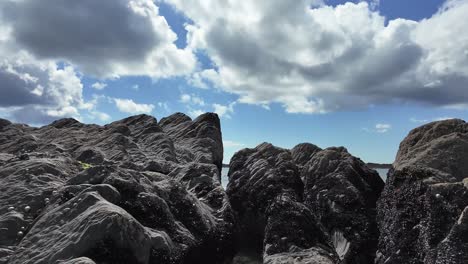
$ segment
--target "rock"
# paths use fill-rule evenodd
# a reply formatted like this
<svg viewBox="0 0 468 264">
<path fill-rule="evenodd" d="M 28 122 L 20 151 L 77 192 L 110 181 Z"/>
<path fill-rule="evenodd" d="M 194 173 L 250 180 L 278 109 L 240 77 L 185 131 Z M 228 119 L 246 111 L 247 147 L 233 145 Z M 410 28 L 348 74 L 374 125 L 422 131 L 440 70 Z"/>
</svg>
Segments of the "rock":
<svg viewBox="0 0 468 264">
<path fill-rule="evenodd" d="M 451 119 L 443 121 L 430 123 L 417 128 L 411 131 L 407 137 L 402 141 L 393 166 L 397 170 L 401 170 L 406 167 L 416 166 L 437 171 L 437 178 L 425 179 L 437 182 L 448 182 L 461 181 L 467 176 L 468 166 L 467 160 L 468 152 L 468 124 L 459 119 Z"/>
<path fill-rule="evenodd" d="M 264 143 L 253 149 L 244 149 L 235 154 L 230 162 L 229 182 L 227 191 L 231 204 L 239 219 L 241 244 L 256 249 L 257 254 L 263 253 L 263 263 L 373 263 L 379 235 L 376 220 L 376 202 L 385 184 L 378 174 L 359 159 L 349 154 L 345 148 L 330 148 L 323 150 L 312 144 L 307 143 L 299 144 L 290 151 L 272 146 L 271 144 Z M 245 240 L 252 241 L 254 245 L 246 244 Z"/>
<path fill-rule="evenodd" d="M 389 172 L 386 186 L 378 203 L 378 221 L 380 232 L 377 263 L 467 263 L 468 259 L 466 223 L 466 208 L 468 204 L 468 189 L 466 184 L 468 157 L 467 153 L 468 145 L 468 125 L 463 121 L 455 119 L 431 123 L 415 129 L 401 143 L 393 169 Z"/>
<path fill-rule="evenodd" d="M 235 251 L 233 235 L 235 219 L 228 199 L 220 183 L 220 168 L 223 152 L 219 119 L 216 114 L 205 114 L 194 120 L 182 114 L 176 114 L 158 122 L 154 117 L 144 115 L 134 116 L 103 126 L 82 124 L 75 119 L 64 119 L 56 121 L 49 125 L 38 128 L 1 121 L 0 134 L 0 252 L 0 261 L 12 263 L 222 263 L 231 259 Z"/>
<path fill-rule="evenodd" d="M 72 259 L 65 261 L 60 261 L 59 264 L 96 264 L 95 262 L 90 259 L 86 257 L 81 257 L 79 258 Z"/>
<path fill-rule="evenodd" d="M 170 138 L 174 140 L 174 145 L 177 157 L 180 162 L 190 162 L 211 163 L 216 165 L 220 172 L 222 167 L 223 153 L 222 136 L 221 134 L 220 121 L 217 115 L 212 113 L 208 113 L 201 115 L 193 121 L 187 116 L 181 113 L 177 113 L 166 118 L 161 119 L 159 123 L 164 132 L 168 134 Z"/>
<path fill-rule="evenodd" d="M 348 153 L 344 147 L 336 148 L 332 147 L 315 152 L 303 167 L 301 177 L 305 183 L 304 197 L 306 205 L 317 215 L 318 219 L 325 227 L 327 231 L 332 237 L 333 243 L 337 253 L 343 263 L 373 263 L 379 235 L 376 220 L 376 203 L 385 184 L 376 171 L 369 168 L 364 162 Z"/>
<path fill-rule="evenodd" d="M 299 176 L 298 170 L 289 150 L 278 148 L 266 142 L 253 149 L 245 149 L 236 153 L 230 161 L 229 181 L 227 192 L 232 206 L 237 215 L 239 227 L 239 233 L 240 255 L 252 255 L 263 256 L 263 263 L 293 263 L 294 257 L 300 257 L 304 263 L 337 263 L 338 259 L 331 246 L 330 241 L 315 218 L 314 214 L 302 203 L 303 197 L 303 184 Z"/>
</svg>

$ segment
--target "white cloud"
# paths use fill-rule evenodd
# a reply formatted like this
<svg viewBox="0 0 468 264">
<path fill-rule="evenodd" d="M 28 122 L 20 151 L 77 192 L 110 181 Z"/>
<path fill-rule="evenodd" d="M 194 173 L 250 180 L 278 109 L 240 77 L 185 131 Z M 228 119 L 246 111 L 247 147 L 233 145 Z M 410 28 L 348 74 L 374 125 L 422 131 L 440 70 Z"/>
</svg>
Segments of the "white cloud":
<svg viewBox="0 0 468 264">
<path fill-rule="evenodd" d="M 375 125 L 375 131 L 379 133 L 384 133 L 388 132 L 391 129 L 391 125 L 389 124 L 382 124 L 380 123 Z"/>
<path fill-rule="evenodd" d="M 98 111 L 91 111 L 89 116 L 88 117 L 93 120 L 96 119 L 97 119 L 102 122 L 106 122 L 110 120 L 111 118 L 111 116 L 106 113 Z"/>
<path fill-rule="evenodd" d="M 214 112 L 218 114 L 220 118 L 224 117 L 229 119 L 234 112 L 234 107 L 236 104 L 236 102 L 233 102 L 227 105 L 216 104 L 216 103 L 212 105 L 214 109 Z"/>
<path fill-rule="evenodd" d="M 92 88 L 99 90 L 102 90 L 107 87 L 107 84 L 105 83 L 97 82 L 93 84 L 92 83 Z"/>
<path fill-rule="evenodd" d="M 204 100 L 200 97 L 192 94 L 193 95 L 187 94 L 181 94 L 180 98 L 180 102 L 187 104 L 202 106 L 205 106 L 205 104 Z"/>
<path fill-rule="evenodd" d="M 132 89 L 137 91 L 138 89 L 139 91 L 139 85 L 138 84 L 134 84 L 132 87 Z"/>
<path fill-rule="evenodd" d="M 116 106 L 121 112 L 130 114 L 151 113 L 153 110 L 155 106 L 152 104 L 140 104 L 136 103 L 131 99 L 127 99 L 113 98 L 114 101 Z"/>
<path fill-rule="evenodd" d="M 0 81 L 1 85 L 0 94 L 0 106 L 3 116 L 17 122 L 21 122 L 39 125 L 47 124 L 59 118 L 66 117 L 73 117 L 80 120 L 80 110 L 85 110 L 89 108 L 89 103 L 85 102 L 82 95 L 83 86 L 79 75 L 72 66 L 68 65 L 60 67 L 54 62 L 49 60 L 36 60 L 32 55 L 25 51 L 20 50 L 13 44 L 8 36 L 2 36 L 0 39 L 0 54 L 2 58 L 0 61 Z M 6 31 L 2 29 L 4 25 L 0 25 L 0 32 Z"/>
<path fill-rule="evenodd" d="M 190 18 L 194 23 L 187 26 L 189 47 L 206 53 L 214 63 L 215 67 L 192 74 L 189 80 L 191 84 L 203 88 L 211 86 L 239 95 L 241 103 L 264 105 L 274 102 L 282 104 L 288 113 L 320 113 L 344 109 L 361 108 L 384 103 L 400 103 L 413 102 L 440 106 L 453 105 L 463 105 L 468 99 L 466 88 L 468 81 L 468 35 L 464 33 L 466 29 L 465 17 L 468 12 L 468 0 L 451 1 L 434 16 L 419 22 L 402 19 L 391 20 L 386 25 L 385 18 L 374 11 L 380 1 L 361 2 L 357 4 L 349 2 L 335 8 L 323 5 L 310 9 L 311 5 L 318 4 L 322 1 L 290 1 L 280 0 L 264 1 L 166 0 Z"/>
<path fill-rule="evenodd" d="M 414 123 L 426 123 L 430 120 L 424 119 L 410 118 L 410 121 Z"/>
<path fill-rule="evenodd" d="M 240 148 L 245 146 L 245 144 L 229 140 L 223 140 L 223 146 L 227 148 Z"/>
<path fill-rule="evenodd" d="M 195 118 L 205 113 L 206 112 L 200 109 L 193 109 L 189 111 L 188 112 L 189 116 L 193 118 Z"/>
<path fill-rule="evenodd" d="M 69 2 L 53 0 L 25 0 L 23 1 L 0 1 L 0 17 L 2 23 L 10 29 L 9 34 L 15 45 L 28 51 L 37 57 L 42 58 L 69 62 L 83 73 L 102 78 L 112 78 L 122 76 L 149 76 L 153 78 L 164 78 L 173 76 L 190 74 L 196 65 L 196 58 L 190 49 L 178 49 L 174 43 L 178 36 L 172 31 L 164 17 L 159 15 L 159 9 L 152 0 L 124 0 L 106 1 L 84 0 Z M 74 13 L 69 10 L 80 10 Z"/>
</svg>

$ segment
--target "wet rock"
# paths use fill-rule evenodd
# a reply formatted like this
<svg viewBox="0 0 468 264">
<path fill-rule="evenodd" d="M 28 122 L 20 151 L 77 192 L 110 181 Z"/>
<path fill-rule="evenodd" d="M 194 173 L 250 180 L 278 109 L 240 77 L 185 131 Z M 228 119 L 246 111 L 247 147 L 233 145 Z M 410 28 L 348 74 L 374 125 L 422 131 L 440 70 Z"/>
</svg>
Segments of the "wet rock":
<svg viewBox="0 0 468 264">
<path fill-rule="evenodd" d="M 386 186 L 378 203 L 378 220 L 380 232 L 379 249 L 377 263 L 465 263 L 468 259 L 465 212 L 468 205 L 468 189 L 466 183 L 466 175 L 468 160 L 468 126 L 464 121 L 455 119 L 431 123 L 415 129 L 402 141 L 393 169 L 389 172 Z"/>
</svg>

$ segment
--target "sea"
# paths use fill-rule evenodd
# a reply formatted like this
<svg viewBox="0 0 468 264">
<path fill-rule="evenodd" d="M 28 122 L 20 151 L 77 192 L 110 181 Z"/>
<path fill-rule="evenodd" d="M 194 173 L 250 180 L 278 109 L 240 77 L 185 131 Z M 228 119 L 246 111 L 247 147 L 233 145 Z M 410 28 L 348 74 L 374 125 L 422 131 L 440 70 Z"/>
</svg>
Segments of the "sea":
<svg viewBox="0 0 468 264">
<path fill-rule="evenodd" d="M 229 170 L 229 168 L 225 167 L 222 168 L 221 176 L 221 180 L 222 186 L 226 189 L 228 183 L 228 179 L 227 175 Z M 385 181 L 386 181 L 388 169 L 375 169 L 379 174 L 381 178 Z"/>
</svg>

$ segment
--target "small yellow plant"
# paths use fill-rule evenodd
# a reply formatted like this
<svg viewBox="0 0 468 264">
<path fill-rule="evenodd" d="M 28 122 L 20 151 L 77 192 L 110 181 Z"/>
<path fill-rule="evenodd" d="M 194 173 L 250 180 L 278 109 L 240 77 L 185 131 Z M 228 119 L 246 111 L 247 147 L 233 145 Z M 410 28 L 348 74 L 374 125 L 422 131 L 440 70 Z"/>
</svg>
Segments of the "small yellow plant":
<svg viewBox="0 0 468 264">
<path fill-rule="evenodd" d="M 92 165 L 81 161 L 78 161 L 78 162 L 81 166 L 83 170 L 84 170 L 88 169 L 92 167 Z"/>
</svg>

